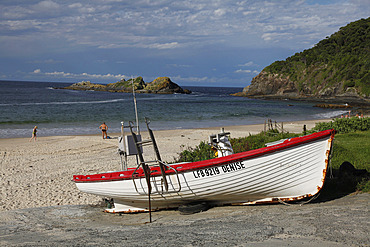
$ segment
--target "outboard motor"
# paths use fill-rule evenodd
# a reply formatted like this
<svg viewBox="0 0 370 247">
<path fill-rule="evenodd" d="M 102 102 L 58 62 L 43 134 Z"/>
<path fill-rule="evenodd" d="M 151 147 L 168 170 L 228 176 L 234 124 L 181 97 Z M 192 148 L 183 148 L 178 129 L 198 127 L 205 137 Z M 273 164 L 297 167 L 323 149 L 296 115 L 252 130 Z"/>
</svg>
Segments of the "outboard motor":
<svg viewBox="0 0 370 247">
<path fill-rule="evenodd" d="M 233 150 L 230 142 L 229 139 L 230 132 L 224 132 L 224 131 L 223 127 L 220 134 L 210 136 L 210 145 L 217 150 L 216 156 L 218 157 L 222 157 L 227 156 L 233 154 Z"/>
</svg>

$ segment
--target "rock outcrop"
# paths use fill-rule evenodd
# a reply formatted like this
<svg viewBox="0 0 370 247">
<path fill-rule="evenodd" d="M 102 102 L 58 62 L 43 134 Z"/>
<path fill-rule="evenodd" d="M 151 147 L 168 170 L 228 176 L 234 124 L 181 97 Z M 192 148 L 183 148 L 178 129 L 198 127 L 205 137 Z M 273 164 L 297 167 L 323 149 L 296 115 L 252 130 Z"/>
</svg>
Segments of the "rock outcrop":
<svg viewBox="0 0 370 247">
<path fill-rule="evenodd" d="M 358 89 L 354 87 L 349 87 L 347 88 L 343 87 L 343 83 L 339 83 L 329 86 L 324 83 L 317 85 L 313 88 L 308 82 L 303 83 L 300 85 L 295 81 L 292 80 L 287 76 L 280 74 L 274 74 L 263 71 L 260 74 L 253 78 L 251 84 L 243 89 L 243 91 L 232 95 L 237 96 L 255 98 L 285 99 L 300 100 L 325 101 L 346 102 L 354 102 L 370 104 L 370 98 L 362 93 L 358 91 Z"/>
<path fill-rule="evenodd" d="M 190 94 L 192 91 L 185 89 L 181 88 L 180 86 L 173 82 L 167 77 L 160 77 L 149 83 L 145 83 L 142 77 L 138 77 L 133 79 L 127 80 L 123 79 L 115 83 L 111 83 L 106 85 L 100 84 L 95 84 L 88 81 L 84 81 L 73 84 L 67 87 L 61 88 L 57 88 L 59 89 L 82 90 L 102 91 L 115 92 L 120 92 L 131 93 L 133 86 L 137 93 L 149 93 L 170 94 L 177 93 L 186 94 Z"/>
<path fill-rule="evenodd" d="M 251 96 L 256 95 L 270 95 L 285 96 L 289 95 L 293 97 L 299 97 L 299 91 L 295 85 L 295 83 L 288 78 L 290 77 L 286 77 L 280 74 L 270 74 L 265 72 L 261 72 L 260 74 L 252 79 L 251 85 L 244 88 L 243 92 L 247 95 Z"/>
<path fill-rule="evenodd" d="M 164 94 L 171 93 L 178 93 L 187 94 L 191 93 L 189 90 L 183 89 L 176 84 L 171 81 L 170 78 L 166 77 L 160 77 L 147 84 L 144 90 L 157 93 L 166 93 Z"/>
</svg>

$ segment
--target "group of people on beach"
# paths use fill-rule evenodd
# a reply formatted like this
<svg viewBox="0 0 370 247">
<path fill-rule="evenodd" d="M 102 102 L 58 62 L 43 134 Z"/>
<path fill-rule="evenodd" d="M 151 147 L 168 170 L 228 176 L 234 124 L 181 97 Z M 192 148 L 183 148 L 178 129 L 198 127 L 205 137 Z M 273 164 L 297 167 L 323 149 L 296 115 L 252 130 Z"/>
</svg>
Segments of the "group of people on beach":
<svg viewBox="0 0 370 247">
<path fill-rule="evenodd" d="M 105 122 L 99 126 L 99 130 L 100 128 L 102 132 L 102 138 L 105 139 L 109 139 L 108 134 L 107 136 L 108 127 L 105 123 Z M 32 134 L 32 136 L 29 141 L 30 143 L 32 140 L 36 141 L 37 133 L 37 128 L 39 127 L 35 126 L 33 129 Z"/>
<path fill-rule="evenodd" d="M 351 110 L 349 110 L 348 114 L 345 115 L 345 117 L 342 113 L 341 118 L 351 118 Z M 360 114 L 356 114 L 356 117 L 359 118 L 363 118 L 363 114 L 359 115 Z"/>
</svg>

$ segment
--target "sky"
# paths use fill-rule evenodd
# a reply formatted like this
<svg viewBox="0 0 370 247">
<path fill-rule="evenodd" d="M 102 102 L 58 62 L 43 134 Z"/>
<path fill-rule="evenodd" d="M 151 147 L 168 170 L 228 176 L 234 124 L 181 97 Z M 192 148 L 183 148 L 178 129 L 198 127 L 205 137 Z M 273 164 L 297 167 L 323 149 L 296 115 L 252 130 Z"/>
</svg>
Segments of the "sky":
<svg viewBox="0 0 370 247">
<path fill-rule="evenodd" d="M 136 0 L 132 1 L 110 0 L 0 0 L 0 80 L 68 82 L 90 81 L 94 83 L 110 83 L 133 77 L 142 76 L 145 82 L 150 82 L 159 77 L 166 76 L 181 86 L 245 87 L 265 67 L 277 60 L 284 60 L 298 52 L 308 49 L 349 23 L 370 16 L 370 0 L 283 0 L 279 1 L 247 0 Z"/>
</svg>

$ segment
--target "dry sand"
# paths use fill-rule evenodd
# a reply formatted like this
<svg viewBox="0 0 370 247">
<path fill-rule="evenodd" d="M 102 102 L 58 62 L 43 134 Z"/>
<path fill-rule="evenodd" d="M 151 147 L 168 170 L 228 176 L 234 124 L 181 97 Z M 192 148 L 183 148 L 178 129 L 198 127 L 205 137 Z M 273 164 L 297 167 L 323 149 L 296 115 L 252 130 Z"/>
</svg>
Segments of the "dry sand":
<svg viewBox="0 0 370 247">
<path fill-rule="evenodd" d="M 1 195 L 0 206 L 0 212 L 8 210 L 59 205 L 94 204 L 101 202 L 101 198 L 79 192 L 71 180 L 74 174 L 87 174 L 118 170 L 121 168 L 119 155 L 117 154 L 118 134 L 110 134 L 112 139 L 103 140 L 100 135 L 90 136 L 60 136 L 38 137 L 36 142 L 29 142 L 29 138 L 0 139 L 0 191 Z M 220 128 L 211 128 L 207 129 L 190 129 L 155 131 L 154 133 L 163 160 L 170 163 L 183 150 L 188 147 L 194 147 L 202 141 L 208 141 L 209 135 L 219 133 Z M 264 125 L 248 125 L 244 126 L 233 126 L 225 127 L 225 131 L 231 132 L 231 137 L 235 138 L 257 133 L 263 131 Z M 284 130 L 291 132 L 301 132 L 305 123 L 308 129 L 314 126 L 315 121 L 284 123 Z M 144 152 L 153 160 L 153 152 L 151 147 L 145 147 Z M 143 139 L 147 139 L 147 132 L 142 132 Z M 134 167 L 134 160 L 130 160 Z"/>
<path fill-rule="evenodd" d="M 149 214 L 122 215 L 122 216 L 103 213 L 103 208 L 91 206 L 101 203 L 101 198 L 79 192 L 71 180 L 74 174 L 88 174 L 121 169 L 117 152 L 117 134 L 109 134 L 114 139 L 102 140 L 101 135 L 87 136 L 62 136 L 38 137 L 37 142 L 28 142 L 29 138 L 0 139 L 0 246 L 149 246 L 216 246 L 249 246 L 253 245 L 268 246 L 369 246 L 369 194 L 352 195 L 326 202 L 308 204 L 301 207 L 296 205 L 291 207 L 282 205 L 250 206 L 240 207 L 234 206 L 213 208 L 205 212 L 192 215 L 181 215 L 176 210 L 153 212 L 154 223 L 145 225 Z M 219 128 L 154 131 L 164 161 L 172 161 L 177 154 L 188 146 L 194 147 L 202 141 L 207 141 L 209 135 L 219 133 Z M 263 125 L 250 125 L 248 126 L 225 126 L 225 131 L 230 132 L 232 137 L 240 137 L 258 133 L 263 130 Z M 304 124 L 310 129 L 317 121 L 303 121 L 299 122 L 284 123 L 284 129 L 290 132 L 301 132 Z M 143 132 L 142 134 L 145 140 L 148 133 Z M 153 155 L 151 148 L 147 153 Z"/>
</svg>

